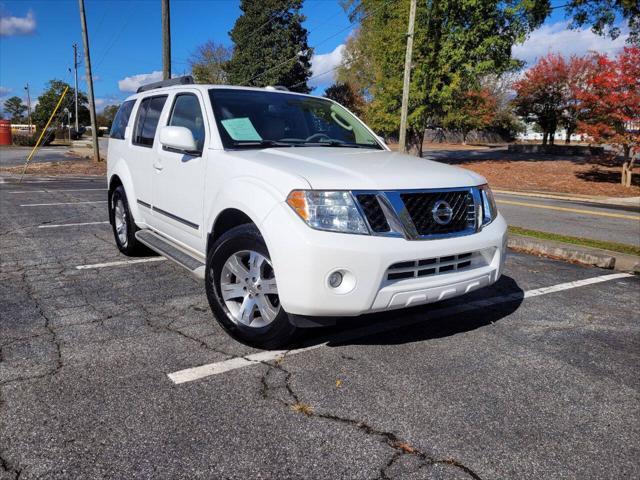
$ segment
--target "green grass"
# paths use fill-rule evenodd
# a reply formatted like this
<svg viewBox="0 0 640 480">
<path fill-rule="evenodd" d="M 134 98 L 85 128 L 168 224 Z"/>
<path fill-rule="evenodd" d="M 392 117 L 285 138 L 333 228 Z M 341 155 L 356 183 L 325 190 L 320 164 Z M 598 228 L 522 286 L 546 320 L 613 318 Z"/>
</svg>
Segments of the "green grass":
<svg viewBox="0 0 640 480">
<path fill-rule="evenodd" d="M 618 243 L 584 238 L 569 236 L 546 232 L 521 228 L 513 226 L 509 226 L 509 233 L 537 238 L 541 239 L 557 241 L 571 244 L 589 247 L 608 250 L 627 254 L 640 256 L 640 248 L 632 245 Z"/>
</svg>

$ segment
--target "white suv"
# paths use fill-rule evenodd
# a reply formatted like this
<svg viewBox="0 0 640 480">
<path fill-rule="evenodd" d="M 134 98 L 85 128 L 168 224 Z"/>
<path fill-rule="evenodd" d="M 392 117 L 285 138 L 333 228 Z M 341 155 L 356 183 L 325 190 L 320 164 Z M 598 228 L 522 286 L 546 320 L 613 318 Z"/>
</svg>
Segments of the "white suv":
<svg viewBox="0 0 640 480">
<path fill-rule="evenodd" d="M 340 316 L 353 316 L 429 303 L 460 295 L 496 282 L 502 272 L 506 248 L 506 224 L 496 207 L 485 179 L 472 172 L 392 151 L 365 125 L 343 107 L 330 100 L 269 87 L 265 89 L 194 84 L 188 76 L 142 87 L 122 104 L 114 120 L 108 151 L 109 216 L 118 248 L 127 255 L 135 255 L 142 243 L 203 278 L 209 303 L 219 323 L 235 338 L 255 346 L 272 349 L 289 342 L 297 327 L 327 325 Z"/>
</svg>

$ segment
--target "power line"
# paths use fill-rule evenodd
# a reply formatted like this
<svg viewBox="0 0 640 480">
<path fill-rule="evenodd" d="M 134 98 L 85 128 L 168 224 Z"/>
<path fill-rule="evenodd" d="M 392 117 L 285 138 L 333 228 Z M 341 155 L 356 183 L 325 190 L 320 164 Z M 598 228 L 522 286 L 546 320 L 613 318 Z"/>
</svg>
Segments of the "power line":
<svg viewBox="0 0 640 480">
<path fill-rule="evenodd" d="M 301 52 L 294 56 L 264 71 L 241 84 L 242 85 L 247 85 L 257 79 L 274 70 L 275 69 L 292 62 L 298 59 Z M 357 22 L 354 20 L 346 27 L 324 39 L 318 43 L 314 46 L 310 47 L 305 53 L 307 53 L 313 49 L 314 49 L 343 32 L 347 30 Z M 385 0 L 380 6 L 364 16 L 360 20 L 360 22 L 370 17 L 376 13 L 389 3 L 392 0 Z M 312 33 L 311 29 L 308 33 Z"/>
<path fill-rule="evenodd" d="M 108 44 L 103 54 L 102 54 L 95 67 L 96 72 L 98 68 L 106 58 L 108 54 L 113 47 L 117 42 L 119 38 L 126 28 L 130 22 L 134 15 L 127 15 L 127 17 L 121 28 L 117 33 L 117 34 L 113 36 L 111 40 Z"/>
</svg>

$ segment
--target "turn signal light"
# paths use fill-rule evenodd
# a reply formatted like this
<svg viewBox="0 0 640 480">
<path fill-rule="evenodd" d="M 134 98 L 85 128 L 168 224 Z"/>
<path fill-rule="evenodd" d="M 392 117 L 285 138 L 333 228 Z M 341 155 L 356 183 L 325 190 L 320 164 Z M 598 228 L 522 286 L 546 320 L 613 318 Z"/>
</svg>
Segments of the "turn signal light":
<svg viewBox="0 0 640 480">
<path fill-rule="evenodd" d="M 308 206 L 305 191 L 295 190 L 288 195 L 287 202 L 300 217 L 306 221 L 310 218 Z"/>
</svg>

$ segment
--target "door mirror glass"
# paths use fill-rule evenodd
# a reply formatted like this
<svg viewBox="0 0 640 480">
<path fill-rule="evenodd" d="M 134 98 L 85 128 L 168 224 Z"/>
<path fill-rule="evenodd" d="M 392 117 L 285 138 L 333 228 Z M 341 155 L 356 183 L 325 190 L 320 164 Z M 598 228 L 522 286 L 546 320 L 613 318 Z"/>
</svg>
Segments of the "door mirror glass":
<svg viewBox="0 0 640 480">
<path fill-rule="evenodd" d="M 160 133 L 160 142 L 165 149 L 173 150 L 182 153 L 194 154 L 199 153 L 197 144 L 191 131 L 187 127 L 173 126 L 166 126 L 161 128 Z"/>
</svg>

